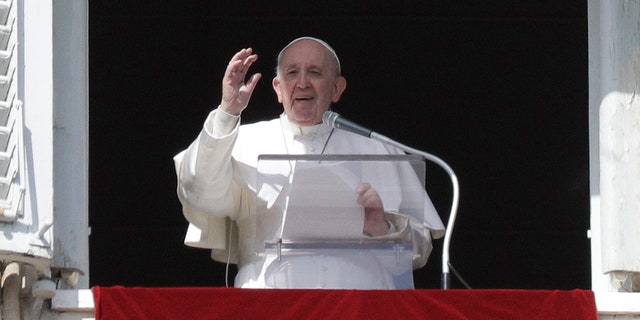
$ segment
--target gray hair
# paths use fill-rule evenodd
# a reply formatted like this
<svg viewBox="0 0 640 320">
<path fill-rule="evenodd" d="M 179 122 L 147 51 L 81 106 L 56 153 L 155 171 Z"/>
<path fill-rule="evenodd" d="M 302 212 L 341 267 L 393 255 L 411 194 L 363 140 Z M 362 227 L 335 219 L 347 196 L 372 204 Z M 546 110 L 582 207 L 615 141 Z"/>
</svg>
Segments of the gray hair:
<svg viewBox="0 0 640 320">
<path fill-rule="evenodd" d="M 329 44 L 322 40 L 317 38 L 305 36 L 306 37 L 300 37 L 292 41 L 283 48 L 278 54 L 277 59 L 276 74 L 279 74 L 279 70 L 284 53 L 291 45 L 300 41 L 305 40 L 309 40 L 314 41 L 322 45 L 328 50 L 332 57 L 336 66 L 337 70 L 337 75 L 341 75 L 341 67 L 340 62 L 337 55 L 335 51 Z"/>
</svg>

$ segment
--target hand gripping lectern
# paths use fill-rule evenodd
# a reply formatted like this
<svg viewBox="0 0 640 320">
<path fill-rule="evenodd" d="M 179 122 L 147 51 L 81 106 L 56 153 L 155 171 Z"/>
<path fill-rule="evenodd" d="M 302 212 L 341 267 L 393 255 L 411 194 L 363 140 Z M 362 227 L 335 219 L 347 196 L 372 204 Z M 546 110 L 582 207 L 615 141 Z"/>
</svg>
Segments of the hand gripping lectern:
<svg viewBox="0 0 640 320">
<path fill-rule="evenodd" d="M 333 275 L 340 283 L 341 279 L 356 286 L 359 277 L 366 281 L 368 276 L 381 281 L 380 287 L 392 289 L 413 288 L 413 268 L 426 260 L 430 250 L 421 250 L 420 232 L 414 230 L 422 227 L 425 214 L 425 204 L 428 199 L 424 186 L 425 164 L 422 157 L 411 155 L 261 155 L 259 159 L 256 190 L 257 198 L 257 211 L 255 237 L 256 259 L 263 259 L 273 273 L 266 273 L 267 283 L 271 281 L 276 288 L 281 281 L 285 287 L 290 282 L 304 282 L 304 287 L 321 287 L 318 280 L 308 279 L 315 276 L 316 268 L 314 261 L 319 261 L 318 257 L 329 259 L 335 271 L 350 273 Z M 357 203 L 358 196 L 356 189 L 361 183 L 368 183 L 379 195 L 383 203 L 385 220 L 390 226 L 390 232 L 383 236 L 371 236 L 364 233 L 365 209 Z"/>
</svg>

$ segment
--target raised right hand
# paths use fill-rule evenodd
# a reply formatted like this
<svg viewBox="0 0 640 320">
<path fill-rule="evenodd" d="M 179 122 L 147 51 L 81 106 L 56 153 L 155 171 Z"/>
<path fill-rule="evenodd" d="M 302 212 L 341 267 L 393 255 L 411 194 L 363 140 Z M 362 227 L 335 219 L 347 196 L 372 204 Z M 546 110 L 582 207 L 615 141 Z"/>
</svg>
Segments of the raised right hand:
<svg viewBox="0 0 640 320">
<path fill-rule="evenodd" d="M 249 67 L 259 58 L 256 54 L 252 54 L 252 48 L 245 48 L 236 53 L 230 61 L 226 69 L 222 82 L 222 98 L 219 108 L 228 113 L 235 115 L 239 115 L 247 106 L 253 91 L 258 81 L 261 77 L 260 73 L 253 74 L 246 83 L 245 80 Z"/>
</svg>

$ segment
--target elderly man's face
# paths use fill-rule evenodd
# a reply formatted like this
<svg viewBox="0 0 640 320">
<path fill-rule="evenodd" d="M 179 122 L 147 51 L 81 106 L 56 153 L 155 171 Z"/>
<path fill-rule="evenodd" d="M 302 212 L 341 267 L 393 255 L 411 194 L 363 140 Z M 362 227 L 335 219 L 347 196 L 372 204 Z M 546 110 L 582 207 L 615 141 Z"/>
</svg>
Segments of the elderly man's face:
<svg viewBox="0 0 640 320">
<path fill-rule="evenodd" d="M 300 40 L 286 49 L 279 66 L 278 75 L 274 78 L 272 83 L 279 101 L 283 106 L 290 121 L 300 126 L 308 126 L 321 123 L 323 113 L 328 110 L 332 102 L 337 102 L 346 87 L 346 80 L 338 74 L 336 64 L 328 50 L 321 44 L 312 40 Z"/>
</svg>

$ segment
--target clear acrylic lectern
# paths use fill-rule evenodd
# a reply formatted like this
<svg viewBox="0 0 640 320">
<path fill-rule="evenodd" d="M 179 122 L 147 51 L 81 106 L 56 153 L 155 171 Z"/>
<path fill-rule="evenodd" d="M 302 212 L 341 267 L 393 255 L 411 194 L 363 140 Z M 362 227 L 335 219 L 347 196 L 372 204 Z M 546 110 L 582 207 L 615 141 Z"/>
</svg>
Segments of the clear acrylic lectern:
<svg viewBox="0 0 640 320">
<path fill-rule="evenodd" d="M 256 237 L 256 256 L 275 263 L 301 256 L 334 256 L 346 259 L 366 257 L 386 270 L 395 289 L 413 288 L 412 264 L 416 254 L 411 223 L 422 223 L 426 193 L 424 185 L 425 165 L 423 157 L 412 155 L 261 155 L 258 159 Z M 384 206 L 385 218 L 392 226 L 390 234 L 374 237 L 363 233 L 365 209 L 357 204 L 357 186 L 362 183 L 368 183 L 379 194 Z"/>
</svg>

